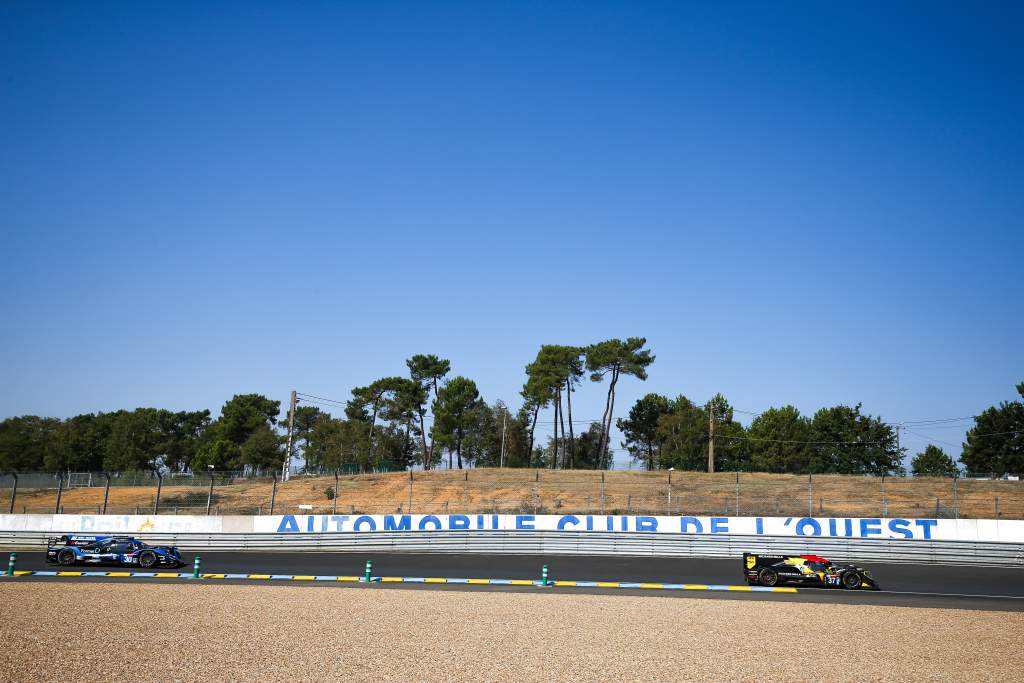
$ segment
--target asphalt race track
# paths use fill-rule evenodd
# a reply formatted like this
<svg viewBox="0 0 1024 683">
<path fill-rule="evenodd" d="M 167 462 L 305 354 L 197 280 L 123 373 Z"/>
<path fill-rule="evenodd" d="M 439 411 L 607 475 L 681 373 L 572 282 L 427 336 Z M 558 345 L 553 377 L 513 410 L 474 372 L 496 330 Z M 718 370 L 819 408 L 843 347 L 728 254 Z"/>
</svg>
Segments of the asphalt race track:
<svg viewBox="0 0 1024 683">
<path fill-rule="evenodd" d="M 649 582 L 743 585 L 739 559 L 574 556 L 378 553 L 340 553 L 288 552 L 274 553 L 200 552 L 202 573 L 362 575 L 367 558 L 373 561 L 373 576 L 433 577 L 495 579 L 540 579 L 542 565 L 547 564 L 551 580 Z M 1024 567 L 982 567 L 865 563 L 884 589 L 880 592 L 803 589 L 796 595 L 733 593 L 684 593 L 689 597 L 733 599 L 776 599 L 822 602 L 943 607 L 1024 611 Z M 18 570 L 55 570 L 57 566 L 45 564 L 45 554 L 40 552 L 18 552 Z M 443 589 L 502 589 L 497 587 L 471 587 L 446 585 Z M 584 588 L 557 588 L 561 592 L 595 592 Z M 650 594 L 656 592 L 623 589 L 619 592 Z M 177 571 L 190 572 L 192 556 L 186 555 L 189 565 Z M 685 592 L 673 590 L 673 597 Z M 436 585 L 422 589 L 439 589 Z"/>
</svg>

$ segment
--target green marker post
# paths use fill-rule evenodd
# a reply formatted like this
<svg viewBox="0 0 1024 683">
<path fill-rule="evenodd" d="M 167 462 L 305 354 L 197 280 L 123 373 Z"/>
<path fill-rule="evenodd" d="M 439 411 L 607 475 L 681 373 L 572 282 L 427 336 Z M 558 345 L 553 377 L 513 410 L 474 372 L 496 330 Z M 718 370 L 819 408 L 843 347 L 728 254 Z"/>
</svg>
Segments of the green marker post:
<svg viewBox="0 0 1024 683">
<path fill-rule="evenodd" d="M 367 560 L 365 565 L 364 580 L 366 582 L 371 582 L 372 572 L 372 560 Z"/>
<path fill-rule="evenodd" d="M 9 556 L 9 560 L 6 575 L 9 576 L 13 576 L 15 568 L 17 556 L 17 552 L 11 552 Z"/>
<path fill-rule="evenodd" d="M 548 565 L 544 564 L 542 567 L 542 574 L 541 585 L 546 586 L 550 585 L 548 578 Z"/>
<path fill-rule="evenodd" d="M 197 554 L 194 559 L 194 564 L 192 578 L 195 579 L 200 579 L 200 555 Z"/>
</svg>

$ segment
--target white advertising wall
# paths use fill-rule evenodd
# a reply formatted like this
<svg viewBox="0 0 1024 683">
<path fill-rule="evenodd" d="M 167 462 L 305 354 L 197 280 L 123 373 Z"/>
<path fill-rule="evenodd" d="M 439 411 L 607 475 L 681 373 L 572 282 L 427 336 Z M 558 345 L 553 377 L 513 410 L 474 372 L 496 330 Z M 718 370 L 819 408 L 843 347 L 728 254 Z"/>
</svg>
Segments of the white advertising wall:
<svg viewBox="0 0 1024 683">
<path fill-rule="evenodd" d="M 916 540 L 945 540 L 1024 543 L 1024 521 L 1014 520 L 792 517 L 731 517 L 580 515 L 475 515 L 285 515 L 263 516 L 83 515 L 0 515 L 0 531 L 12 532 L 147 533 L 201 534 L 240 533 L 301 535 L 345 533 L 375 534 L 380 532 L 422 534 L 440 531 L 497 531 L 528 534 L 534 531 L 564 531 L 597 534 L 612 532 L 634 534 L 664 534 L 714 536 L 731 535 L 754 536 Z"/>
</svg>

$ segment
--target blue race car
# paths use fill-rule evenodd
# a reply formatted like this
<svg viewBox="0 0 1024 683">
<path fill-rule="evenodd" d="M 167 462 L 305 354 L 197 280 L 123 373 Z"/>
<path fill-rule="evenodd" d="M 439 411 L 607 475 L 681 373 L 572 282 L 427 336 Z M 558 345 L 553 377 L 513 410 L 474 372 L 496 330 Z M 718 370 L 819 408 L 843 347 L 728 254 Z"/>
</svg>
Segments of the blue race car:
<svg viewBox="0 0 1024 683">
<path fill-rule="evenodd" d="M 69 566 L 76 564 L 111 564 L 123 566 L 136 566 L 144 568 L 161 567 L 180 567 L 184 565 L 178 548 L 174 546 L 151 546 L 138 539 L 127 536 L 83 535 L 66 535 L 49 539 L 46 559 L 48 563 Z"/>
</svg>

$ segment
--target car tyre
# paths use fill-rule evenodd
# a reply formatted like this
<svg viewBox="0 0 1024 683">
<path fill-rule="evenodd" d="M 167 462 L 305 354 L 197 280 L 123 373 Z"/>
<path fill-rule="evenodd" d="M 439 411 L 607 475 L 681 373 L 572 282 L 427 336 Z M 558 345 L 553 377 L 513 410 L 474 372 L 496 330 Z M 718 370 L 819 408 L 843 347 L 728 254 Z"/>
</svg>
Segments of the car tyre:
<svg viewBox="0 0 1024 683">
<path fill-rule="evenodd" d="M 159 560 L 159 559 L 155 552 L 147 550 L 139 554 L 139 565 L 144 568 L 150 568 L 156 566 Z"/>
<path fill-rule="evenodd" d="M 759 573 L 758 582 L 762 585 L 768 587 L 775 587 L 778 583 L 779 577 L 776 571 L 769 568 L 765 568 Z"/>
<path fill-rule="evenodd" d="M 74 551 L 68 548 L 65 548 L 58 552 L 57 558 L 58 564 L 62 566 L 68 566 L 73 565 L 76 559 L 76 555 Z"/>
<path fill-rule="evenodd" d="M 852 590 L 860 587 L 862 583 L 862 579 L 859 573 L 855 571 L 845 572 L 842 578 L 842 583 L 844 588 Z"/>
</svg>

